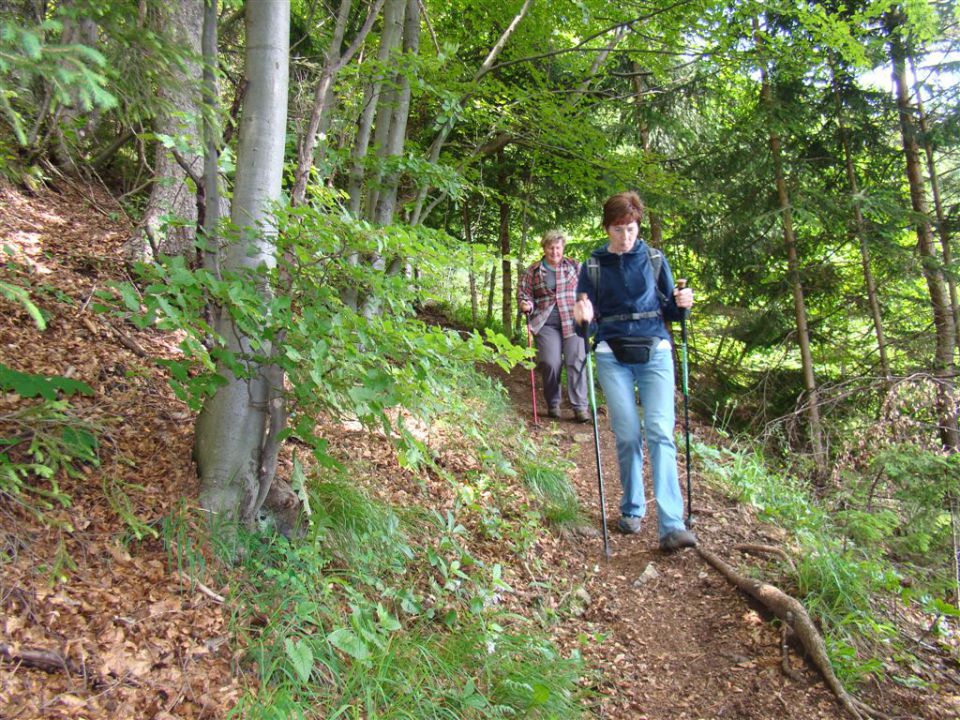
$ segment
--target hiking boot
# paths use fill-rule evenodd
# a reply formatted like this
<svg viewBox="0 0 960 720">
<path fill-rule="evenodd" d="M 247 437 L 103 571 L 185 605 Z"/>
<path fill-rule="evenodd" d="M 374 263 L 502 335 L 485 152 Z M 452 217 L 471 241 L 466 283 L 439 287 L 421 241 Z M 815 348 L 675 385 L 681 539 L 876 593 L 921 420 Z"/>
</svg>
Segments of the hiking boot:
<svg viewBox="0 0 960 720">
<path fill-rule="evenodd" d="M 676 530 L 669 533 L 660 539 L 660 549 L 667 552 L 671 552 L 683 548 L 696 546 L 697 542 L 697 538 L 693 532 L 685 530 Z"/>
<path fill-rule="evenodd" d="M 642 518 L 635 516 L 629 516 L 625 515 L 620 517 L 618 524 L 618 527 L 621 532 L 625 534 L 636 534 L 640 532 L 641 528 Z"/>
<path fill-rule="evenodd" d="M 559 406 L 552 406 L 548 408 L 548 417 L 553 418 L 560 419 L 561 415 Z"/>
<path fill-rule="evenodd" d="M 574 409 L 574 420 L 579 423 L 587 423 L 591 421 L 591 416 L 588 410 L 584 409 Z"/>
</svg>

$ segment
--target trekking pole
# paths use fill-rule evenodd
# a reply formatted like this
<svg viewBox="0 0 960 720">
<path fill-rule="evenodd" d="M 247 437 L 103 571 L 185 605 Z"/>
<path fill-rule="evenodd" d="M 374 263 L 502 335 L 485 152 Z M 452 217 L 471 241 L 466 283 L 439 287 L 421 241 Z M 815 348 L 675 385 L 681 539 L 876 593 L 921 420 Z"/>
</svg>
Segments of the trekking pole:
<svg viewBox="0 0 960 720">
<path fill-rule="evenodd" d="M 605 510 L 605 497 L 602 471 L 596 401 L 594 388 L 593 371 L 587 330 L 589 326 L 584 322 L 584 345 L 586 357 L 588 391 L 592 414 L 595 453 L 597 472 L 603 543 L 604 557 L 608 560 L 611 556 L 609 545 L 607 524 Z"/>
<path fill-rule="evenodd" d="M 684 308 L 681 318 L 681 355 L 682 377 L 682 391 L 684 403 L 685 458 L 686 464 L 687 504 L 687 519 L 686 523 L 688 528 L 693 524 L 691 481 L 691 462 L 689 416 L 689 388 L 687 342 L 687 327 L 686 323 L 689 312 L 689 308 Z M 683 279 L 677 279 L 677 287 L 681 290 L 685 288 L 687 281 Z"/>
<path fill-rule="evenodd" d="M 531 367 L 530 373 L 532 398 L 533 418 L 533 422 L 535 426 L 539 426 L 536 396 L 535 367 Z M 532 335 L 530 329 L 529 324 L 526 324 L 528 343 L 528 349 L 532 348 Z"/>
</svg>

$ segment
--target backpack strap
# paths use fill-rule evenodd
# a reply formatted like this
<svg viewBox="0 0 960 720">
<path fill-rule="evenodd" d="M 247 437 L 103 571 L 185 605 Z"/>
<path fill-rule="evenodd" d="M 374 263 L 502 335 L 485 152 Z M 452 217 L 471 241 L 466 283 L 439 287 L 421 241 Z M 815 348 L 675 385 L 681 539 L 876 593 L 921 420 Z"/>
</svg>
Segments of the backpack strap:
<svg viewBox="0 0 960 720">
<path fill-rule="evenodd" d="M 647 248 L 649 261 L 653 272 L 654 286 L 658 299 L 661 305 L 665 303 L 667 299 L 659 287 L 659 279 L 662 267 L 663 259 L 663 252 L 648 245 Z"/>
<path fill-rule="evenodd" d="M 600 269 L 598 259 L 592 256 L 588 258 L 586 263 L 588 276 L 594 288 L 595 297 L 599 299 L 600 279 Z"/>
</svg>

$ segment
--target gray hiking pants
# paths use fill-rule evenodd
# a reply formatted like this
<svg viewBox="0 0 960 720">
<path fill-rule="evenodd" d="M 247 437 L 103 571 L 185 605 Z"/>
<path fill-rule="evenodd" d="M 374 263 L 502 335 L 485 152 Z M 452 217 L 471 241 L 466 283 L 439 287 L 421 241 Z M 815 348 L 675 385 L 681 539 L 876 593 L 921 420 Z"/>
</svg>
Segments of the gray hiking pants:
<svg viewBox="0 0 960 720">
<path fill-rule="evenodd" d="M 555 324 L 548 321 L 535 337 L 537 349 L 537 365 L 541 377 L 545 401 L 549 408 L 559 408 L 561 401 L 561 375 L 562 365 L 566 364 L 567 374 L 567 388 L 570 405 L 575 410 L 587 410 L 588 400 L 586 381 L 586 369 L 583 338 L 575 334 L 563 339 L 558 318 Z"/>
</svg>

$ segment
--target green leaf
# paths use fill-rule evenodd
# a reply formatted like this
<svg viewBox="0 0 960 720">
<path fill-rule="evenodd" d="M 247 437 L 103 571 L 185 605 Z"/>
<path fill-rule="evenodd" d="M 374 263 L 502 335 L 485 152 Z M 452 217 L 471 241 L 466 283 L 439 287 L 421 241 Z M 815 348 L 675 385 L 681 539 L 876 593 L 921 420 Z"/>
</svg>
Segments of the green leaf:
<svg viewBox="0 0 960 720">
<path fill-rule="evenodd" d="M 532 703 L 536 706 L 541 706 L 546 704 L 550 698 L 551 692 L 548 687 L 539 683 L 533 685 L 533 691 L 531 699 Z"/>
<path fill-rule="evenodd" d="M 46 323 L 40 310 L 30 299 L 28 291 L 21 287 L 7 283 L 0 282 L 0 294 L 10 300 L 20 303 L 26 310 L 41 331 L 46 328 Z"/>
<path fill-rule="evenodd" d="M 284 641 L 287 655 L 294 667 L 300 680 L 304 683 L 308 681 L 312 672 L 314 661 L 313 652 L 309 644 L 301 640 L 292 640 L 288 638 Z"/>
<path fill-rule="evenodd" d="M 388 632 L 393 632 L 399 630 L 401 625 L 397 618 L 385 608 L 382 604 L 378 603 L 377 610 L 378 619 L 381 627 Z"/>
<path fill-rule="evenodd" d="M 46 376 L 19 372 L 0 363 L 0 389 L 14 392 L 24 398 L 41 397 L 46 400 L 55 400 L 59 391 L 68 394 L 80 393 L 86 395 L 94 395 L 93 389 L 83 382 L 60 376 Z"/>
<path fill-rule="evenodd" d="M 340 628 L 328 634 L 327 639 L 330 644 L 356 660 L 363 661 L 367 660 L 370 655 L 369 649 L 362 639 L 352 630 L 348 628 Z"/>
</svg>

